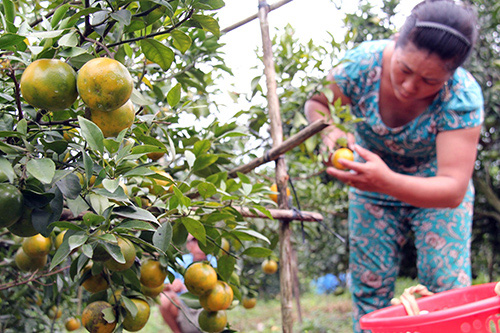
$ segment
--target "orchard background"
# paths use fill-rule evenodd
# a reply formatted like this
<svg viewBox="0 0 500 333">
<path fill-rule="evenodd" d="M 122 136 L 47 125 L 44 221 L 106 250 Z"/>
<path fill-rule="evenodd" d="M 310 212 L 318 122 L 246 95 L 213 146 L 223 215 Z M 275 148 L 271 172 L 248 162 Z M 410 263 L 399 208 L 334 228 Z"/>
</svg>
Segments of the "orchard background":
<svg viewBox="0 0 500 333">
<path fill-rule="evenodd" d="M 220 78 L 232 71 L 225 64 L 217 12 L 225 3 L 221 0 L 77 1 L 23 1 L 3 0 L 0 10 L 0 178 L 18 189 L 23 195 L 23 209 L 35 230 L 55 242 L 56 236 L 66 230 L 64 240 L 58 249 L 51 247 L 46 265 L 38 270 L 23 273 L 13 259 L 24 240 L 6 228 L 0 229 L 0 332 L 33 332 L 62 331 L 65 318 L 80 315 L 86 305 L 97 300 L 107 300 L 115 290 L 124 289 L 123 301 L 115 315 L 119 330 L 127 310 L 135 313 L 134 297 L 154 302 L 143 294 L 139 280 L 141 263 L 152 257 L 177 272 L 184 273 L 174 258 L 186 252 L 184 246 L 188 232 L 196 237 L 204 251 L 217 257 L 219 278 L 229 283 L 237 301 L 248 295 L 271 295 L 280 293 L 276 275 L 266 276 L 259 267 L 266 258 L 278 258 L 278 221 L 244 217 L 237 208 L 246 207 L 270 216 L 268 209 L 277 207 L 269 197 L 275 176 L 272 163 L 247 174 L 229 175 L 232 169 L 260 155 L 271 146 L 264 76 L 253 78 L 251 91 L 221 91 Z M 486 114 L 475 173 L 476 199 L 472 245 L 474 277 L 493 282 L 499 278 L 500 229 L 499 94 L 499 29 L 500 4 L 481 0 L 470 0 L 479 11 L 481 31 L 477 47 L 467 66 L 483 88 Z M 314 137 L 286 154 L 293 208 L 323 213 L 323 223 L 293 223 L 293 241 L 300 285 L 305 290 L 311 280 L 327 273 L 338 275 L 347 271 L 346 187 L 326 175 L 318 137 Z M 132 76 L 134 88 L 130 98 L 136 108 L 134 124 L 114 137 L 103 137 L 102 130 L 89 120 L 90 112 L 80 97 L 66 110 L 54 111 L 35 108 L 28 104 L 20 92 L 20 78 L 27 66 L 38 59 L 59 59 L 69 64 L 77 72 L 87 61 L 98 57 L 112 58 L 124 64 Z M 320 45 L 300 42 L 294 35 L 293 20 L 274 34 L 273 49 L 284 136 L 289 137 L 307 126 L 302 110 L 305 100 L 322 87 L 324 74 L 345 50 L 364 40 L 389 37 L 396 29 L 394 22 L 398 1 L 358 1 L 358 10 L 345 16 L 344 23 L 348 28 L 345 38 Z M 131 268 L 123 271 L 110 271 L 99 261 L 94 261 L 92 273 L 105 275 L 110 288 L 93 294 L 79 287 L 90 274 L 85 270 L 97 247 L 119 262 L 124 260 L 117 244 L 118 237 L 134 244 L 137 256 Z M 234 101 L 250 102 L 253 106 L 239 111 L 226 123 L 209 116 L 220 110 L 215 95 L 230 94 Z M 414 258 L 410 244 L 404 260 L 403 275 L 415 277 Z M 348 129 L 353 120 L 345 109 L 338 109 L 338 124 Z M 229 254 L 220 249 L 224 238 L 230 242 Z M 54 315 L 53 307 L 64 309 L 62 319 Z M 0 206 L 0 216 L 8 214 L 11 207 Z M 342 0 L 332 0 L 332 6 L 342 7 Z M 262 57 L 260 49 L 255 56 L 256 60 Z M 195 118 L 194 124 L 183 121 Z"/>
</svg>

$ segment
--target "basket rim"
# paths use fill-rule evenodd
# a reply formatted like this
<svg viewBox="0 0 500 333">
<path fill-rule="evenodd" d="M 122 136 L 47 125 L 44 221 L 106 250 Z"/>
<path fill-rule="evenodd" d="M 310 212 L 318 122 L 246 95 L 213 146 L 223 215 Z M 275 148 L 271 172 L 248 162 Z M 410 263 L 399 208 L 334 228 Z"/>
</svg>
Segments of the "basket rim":
<svg viewBox="0 0 500 333">
<path fill-rule="evenodd" d="M 374 311 L 363 316 L 360 320 L 361 328 L 366 329 L 381 327 L 389 327 L 393 328 L 415 326 L 413 325 L 423 326 L 438 322 L 445 322 L 449 320 L 471 316 L 484 312 L 497 310 L 500 315 L 500 296 L 495 295 L 494 288 L 497 282 L 489 283 L 458 288 L 437 293 L 433 295 L 424 297 L 417 299 L 417 304 L 424 300 L 429 303 L 433 297 L 438 297 L 442 299 L 451 295 L 462 293 L 464 290 L 469 291 L 476 289 L 487 289 L 491 288 L 492 296 L 470 303 L 460 305 L 415 316 L 408 316 L 388 317 L 387 313 L 393 312 L 397 310 L 405 311 L 402 304 L 390 306 L 385 308 Z"/>
</svg>

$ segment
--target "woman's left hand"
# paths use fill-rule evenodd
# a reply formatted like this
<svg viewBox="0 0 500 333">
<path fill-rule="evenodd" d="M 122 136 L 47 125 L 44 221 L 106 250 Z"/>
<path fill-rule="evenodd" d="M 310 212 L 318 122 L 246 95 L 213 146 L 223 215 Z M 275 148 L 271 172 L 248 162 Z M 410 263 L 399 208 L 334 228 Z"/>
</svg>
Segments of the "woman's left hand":
<svg viewBox="0 0 500 333">
<path fill-rule="evenodd" d="M 385 192 L 390 185 L 389 181 L 393 172 L 379 156 L 358 145 L 354 145 L 354 150 L 367 162 L 363 163 L 350 161 L 342 159 L 338 161 L 350 170 L 344 171 L 329 166 L 326 171 L 330 175 L 349 185 L 364 191 L 377 192 Z"/>
</svg>

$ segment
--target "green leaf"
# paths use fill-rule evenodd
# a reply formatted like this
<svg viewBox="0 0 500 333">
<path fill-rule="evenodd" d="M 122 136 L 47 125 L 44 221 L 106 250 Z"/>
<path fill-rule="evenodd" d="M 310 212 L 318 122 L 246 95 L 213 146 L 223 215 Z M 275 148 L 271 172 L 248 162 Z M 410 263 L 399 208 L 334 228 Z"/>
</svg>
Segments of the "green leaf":
<svg viewBox="0 0 500 333">
<path fill-rule="evenodd" d="M 82 220 L 86 225 L 90 227 L 99 225 L 106 220 L 105 219 L 103 216 L 92 213 L 89 212 L 84 215 Z"/>
<path fill-rule="evenodd" d="M 273 252 L 272 250 L 266 248 L 258 247 L 250 247 L 244 250 L 242 254 L 243 255 L 245 255 L 253 257 L 262 258 L 266 258 L 270 256 Z"/>
<path fill-rule="evenodd" d="M 50 184 L 55 174 L 55 163 L 51 159 L 45 158 L 37 159 L 29 160 L 26 166 L 28 173 L 43 183 Z"/>
<path fill-rule="evenodd" d="M 234 269 L 236 263 L 236 259 L 233 257 L 229 255 L 223 255 L 218 259 L 217 264 L 217 269 L 218 273 L 222 276 L 225 281 L 229 281 L 229 280 Z"/>
<path fill-rule="evenodd" d="M 207 182 L 203 182 L 198 185 L 198 190 L 201 196 L 205 199 L 206 199 L 216 194 L 217 192 L 217 188 L 212 184 Z"/>
<path fill-rule="evenodd" d="M 252 183 L 249 177 L 244 174 L 240 172 L 237 172 L 237 175 L 239 179 L 240 179 L 242 183 L 249 184 L 251 184 Z"/>
<path fill-rule="evenodd" d="M 112 193 L 119 187 L 119 179 L 104 179 L 102 182 L 103 187 L 108 191 Z"/>
<path fill-rule="evenodd" d="M 193 152 L 196 156 L 200 156 L 200 155 L 205 153 L 210 149 L 211 145 L 211 144 L 210 140 L 200 140 L 195 143 L 193 148 Z"/>
<path fill-rule="evenodd" d="M 15 177 L 15 173 L 13 168 L 11 164 L 8 160 L 1 156 L 0 157 L 0 169 L 7 177 L 10 183 L 11 183 L 14 181 Z"/>
<path fill-rule="evenodd" d="M 102 310 L 103 317 L 108 323 L 112 323 L 116 322 L 115 310 L 111 307 L 109 307 Z M 134 305 L 135 307 L 135 304 Z"/>
<path fill-rule="evenodd" d="M 181 96 L 181 85 L 182 84 L 178 83 L 168 92 L 167 97 L 167 101 L 169 105 L 173 107 L 179 103 Z"/>
<path fill-rule="evenodd" d="M 53 270 L 56 266 L 62 263 L 68 256 L 71 252 L 67 239 L 65 239 L 61 245 L 59 247 L 53 257 L 51 261 L 51 264 L 49 268 L 49 271 Z"/>
<path fill-rule="evenodd" d="M 74 174 L 72 173 L 67 175 L 58 181 L 57 180 L 56 184 L 65 197 L 71 200 L 74 200 L 78 198 L 80 194 L 81 190 L 81 186 L 79 178 Z"/>
<path fill-rule="evenodd" d="M 259 239 L 264 241 L 269 244 L 271 244 L 270 243 L 269 239 L 260 233 L 250 229 L 240 227 L 236 227 L 232 232 L 236 236 L 245 240 L 252 240 Z"/>
<path fill-rule="evenodd" d="M 193 167 L 193 171 L 195 171 L 203 169 L 211 165 L 217 161 L 218 157 L 218 156 L 211 154 L 203 154 L 205 155 L 200 155 L 195 161 Z"/>
<path fill-rule="evenodd" d="M 181 220 L 187 231 L 195 237 L 201 244 L 205 244 L 206 242 L 206 231 L 203 225 L 200 221 L 187 217 L 182 217 Z"/>
<path fill-rule="evenodd" d="M 121 253 L 121 248 L 117 245 L 110 243 L 104 242 L 102 243 L 106 250 L 111 256 L 114 260 L 121 264 L 123 264 L 126 262 L 122 252 Z"/>
<path fill-rule="evenodd" d="M 212 33 L 216 36 L 220 36 L 220 28 L 217 20 L 210 16 L 202 15 L 192 15 L 192 19 L 200 24 L 203 28 L 203 29 L 208 31 Z"/>
<path fill-rule="evenodd" d="M 174 30 L 170 33 L 173 39 L 173 44 L 171 44 L 183 54 L 190 48 L 192 44 L 192 40 L 191 37 L 182 31 L 178 30 Z"/>
<path fill-rule="evenodd" d="M 132 14 L 129 10 L 123 9 L 121 10 L 119 10 L 110 14 L 111 18 L 112 18 L 120 23 L 120 24 L 125 25 L 125 26 L 130 24 L 132 16 Z"/>
<path fill-rule="evenodd" d="M 113 209 L 113 213 L 120 216 L 128 218 L 141 220 L 153 222 L 157 224 L 159 224 L 159 223 L 155 216 L 148 211 L 138 207 L 132 206 L 119 206 L 121 207 L 116 207 Z"/>
<path fill-rule="evenodd" d="M 121 296 L 120 300 L 126 309 L 130 314 L 132 317 L 133 318 L 137 315 L 138 311 L 137 307 L 134 302 L 127 297 L 125 296 Z"/>
<path fill-rule="evenodd" d="M 23 42 L 26 37 L 11 33 L 6 33 L 1 36 L 0 37 L 0 49 L 6 49 L 12 46 L 16 45 L 21 42 Z"/>
<path fill-rule="evenodd" d="M 140 42 L 140 44 L 142 51 L 147 59 L 158 64 L 165 71 L 169 69 L 171 65 L 174 60 L 175 54 L 171 49 L 160 42 L 154 39 L 145 39 Z"/>
<path fill-rule="evenodd" d="M 85 243 L 88 239 L 88 235 L 87 235 L 83 233 L 81 234 L 79 234 L 71 235 L 68 240 L 68 244 L 71 251 L 72 250 L 79 247 Z"/>
<path fill-rule="evenodd" d="M 91 149 L 104 153 L 104 137 L 101 130 L 95 123 L 80 116 L 78 116 L 78 121 L 81 129 L 82 135 L 88 143 Z"/>
<path fill-rule="evenodd" d="M 66 14 L 70 6 L 69 4 L 65 4 L 57 8 L 53 15 L 51 19 L 51 27 L 54 28 L 57 26 L 57 25 Z"/>
<path fill-rule="evenodd" d="M 166 252 L 172 240 L 172 234 L 173 232 L 171 223 L 167 221 L 167 222 L 163 223 L 155 232 L 152 239 L 153 241 L 153 245 L 157 247 L 163 251 L 164 252 Z"/>
<path fill-rule="evenodd" d="M 142 221 L 134 220 L 130 220 L 121 223 L 115 227 L 114 231 L 118 232 L 121 230 L 127 231 L 134 230 L 139 230 L 156 231 L 156 227 L 155 229 L 150 223 Z"/>
</svg>

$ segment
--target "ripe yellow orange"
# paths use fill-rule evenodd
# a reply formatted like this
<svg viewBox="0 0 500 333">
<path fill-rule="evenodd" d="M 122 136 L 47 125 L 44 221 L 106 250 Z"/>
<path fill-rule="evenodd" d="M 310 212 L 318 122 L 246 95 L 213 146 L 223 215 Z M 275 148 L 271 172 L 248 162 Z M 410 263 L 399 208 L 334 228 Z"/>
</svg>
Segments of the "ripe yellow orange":
<svg viewBox="0 0 500 333">
<path fill-rule="evenodd" d="M 162 283 L 162 284 L 156 287 L 151 288 L 141 284 L 141 292 L 145 295 L 154 298 L 156 297 L 163 292 L 164 288 L 164 283 Z"/>
<path fill-rule="evenodd" d="M 217 274 L 215 270 L 209 263 L 205 262 L 195 262 L 189 266 L 186 270 L 184 274 L 184 278 L 186 287 L 191 293 L 195 295 L 200 296 L 206 293 L 213 288 L 214 288 L 217 282 Z"/>
<path fill-rule="evenodd" d="M 146 154 L 148 158 L 149 158 L 154 161 L 156 161 L 158 160 L 166 154 L 163 152 L 152 152 L 147 154 Z"/>
<path fill-rule="evenodd" d="M 115 260 L 111 258 L 105 261 L 104 264 L 109 270 L 114 271 L 122 271 L 130 268 L 133 264 L 135 260 L 136 256 L 136 250 L 134 245 L 128 240 L 120 237 L 118 240 L 118 245 L 120 248 L 125 260 L 125 263 L 120 263 Z"/>
<path fill-rule="evenodd" d="M 257 302 L 257 299 L 254 297 L 244 297 L 242 300 L 242 304 L 245 309 L 251 309 L 255 307 Z"/>
<path fill-rule="evenodd" d="M 24 71 L 21 77 L 20 83 L 21 87 L 21 93 L 25 100 L 31 105 L 38 108 L 53 111 L 63 110 L 69 108 L 75 101 L 78 96 L 76 85 L 76 73 L 70 65 L 60 60 L 52 59 L 39 59 L 30 64 Z"/>
<path fill-rule="evenodd" d="M 225 255 L 225 254 L 229 253 L 230 248 L 230 244 L 228 240 L 225 238 L 221 238 L 221 246 L 222 252 L 221 250 L 221 255 Z"/>
<path fill-rule="evenodd" d="M 150 313 L 150 308 L 149 304 L 145 301 L 141 299 L 130 299 L 136 305 L 137 309 L 137 313 L 134 318 L 127 309 L 123 322 L 123 328 L 128 331 L 135 332 L 141 330 L 146 324 L 149 319 Z"/>
<path fill-rule="evenodd" d="M 116 321 L 109 323 L 104 319 L 104 315 L 102 311 L 109 308 L 112 308 L 111 304 L 104 301 L 96 301 L 87 305 L 83 311 L 81 316 L 81 320 L 83 325 L 89 332 L 94 333 L 109 333 L 113 332 L 117 324 Z"/>
<path fill-rule="evenodd" d="M 10 184 L 6 183 L 0 183 L 0 228 L 7 227 L 12 225 L 18 221 L 21 217 L 23 212 L 23 197 L 20 191 L 14 186 Z"/>
<path fill-rule="evenodd" d="M 200 327 L 203 331 L 213 333 L 217 333 L 223 331 L 226 326 L 227 322 L 227 316 L 225 310 L 213 312 L 208 311 L 204 309 L 200 313 L 198 319 L 198 323 Z"/>
<path fill-rule="evenodd" d="M 103 111 L 91 109 L 91 121 L 95 123 L 101 130 L 105 138 L 106 137 L 115 137 L 123 130 L 131 127 L 135 119 L 135 109 L 133 103 L 129 100 L 123 105 L 115 109 L 107 111 Z"/>
<path fill-rule="evenodd" d="M 31 257 L 39 257 L 46 256 L 50 252 L 52 243 L 50 238 L 45 237 L 38 233 L 37 235 L 24 239 L 22 245 L 23 250 L 25 254 Z"/>
<path fill-rule="evenodd" d="M 62 312 L 61 308 L 60 308 L 55 305 L 53 305 L 49 310 L 48 315 L 50 319 L 55 320 L 53 319 L 58 319 L 62 316 Z"/>
<path fill-rule="evenodd" d="M 161 266 L 159 261 L 150 259 L 145 262 L 141 265 L 140 272 L 140 282 L 145 286 L 150 288 L 154 288 L 159 286 L 163 284 L 167 275 L 167 270 Z"/>
<path fill-rule="evenodd" d="M 232 304 L 234 294 L 232 289 L 226 282 L 222 281 L 217 281 L 215 287 L 210 290 L 206 293 L 198 297 L 201 305 L 205 309 L 209 311 L 214 311 L 225 310 Z"/>
<path fill-rule="evenodd" d="M 263 261 L 261 265 L 262 267 L 263 272 L 266 274 L 272 274 L 276 273 L 278 269 L 278 265 L 276 261 L 272 259 L 267 259 Z"/>
<path fill-rule="evenodd" d="M 63 138 L 67 141 L 72 141 L 73 138 L 78 135 L 78 130 L 75 128 L 70 128 L 72 129 L 64 130 L 63 133 Z"/>
<path fill-rule="evenodd" d="M 82 282 L 82 287 L 88 291 L 92 293 L 96 293 L 107 289 L 109 285 L 107 280 L 104 274 L 93 275 L 90 273 L 88 277 Z M 86 275 L 86 272 L 90 270 L 91 268 L 92 267 L 87 267 L 83 270 L 83 274 Z"/>
<path fill-rule="evenodd" d="M 21 246 L 16 253 L 15 257 L 15 261 L 16 265 L 21 271 L 28 272 L 32 272 L 41 269 L 46 265 L 47 261 L 47 255 L 43 256 L 33 257 L 26 255 Z"/>
<path fill-rule="evenodd" d="M 57 235 L 54 243 L 56 250 L 60 247 L 64 240 L 64 236 L 67 231 L 68 230 L 64 230 Z"/>
<path fill-rule="evenodd" d="M 276 203 L 278 203 L 278 194 L 270 194 L 269 197 Z M 277 183 L 276 185 L 275 183 L 271 185 L 270 190 L 274 192 L 278 192 Z M 290 189 L 287 187 L 286 190 L 287 196 L 288 198 L 291 194 Z"/>
<path fill-rule="evenodd" d="M 133 88 L 133 80 L 129 72 L 125 66 L 116 60 L 108 58 L 96 58 L 89 61 L 79 69 L 77 77 L 77 90 L 85 104 L 92 110 L 107 111 L 115 110 L 125 104 L 130 98 Z"/>
<path fill-rule="evenodd" d="M 34 227 L 32 223 L 32 209 L 24 207 L 24 211 L 20 219 L 12 225 L 7 228 L 13 234 L 22 237 L 30 237 L 39 233 Z"/>
<path fill-rule="evenodd" d="M 69 317 L 65 323 L 65 327 L 67 331 L 74 331 L 80 328 L 81 327 L 81 323 L 79 319 L 74 317 Z"/>
<path fill-rule="evenodd" d="M 156 173 L 162 176 L 171 180 L 171 181 L 160 179 L 153 178 L 154 185 L 155 184 L 163 187 L 168 186 L 169 186 L 167 192 L 172 193 L 173 191 L 173 181 L 174 181 L 171 175 L 166 172 L 162 170 L 155 170 Z M 149 188 L 151 193 L 157 195 L 162 195 L 164 191 L 162 190 L 160 191 L 154 188 L 154 186 L 150 186 Z"/>
<path fill-rule="evenodd" d="M 343 159 L 347 160 L 352 161 L 354 160 L 354 156 L 352 151 L 348 148 L 338 148 L 334 153 L 332 157 L 332 165 L 336 168 L 340 170 L 346 170 L 348 169 L 341 164 L 340 165 L 339 159 Z"/>
</svg>

